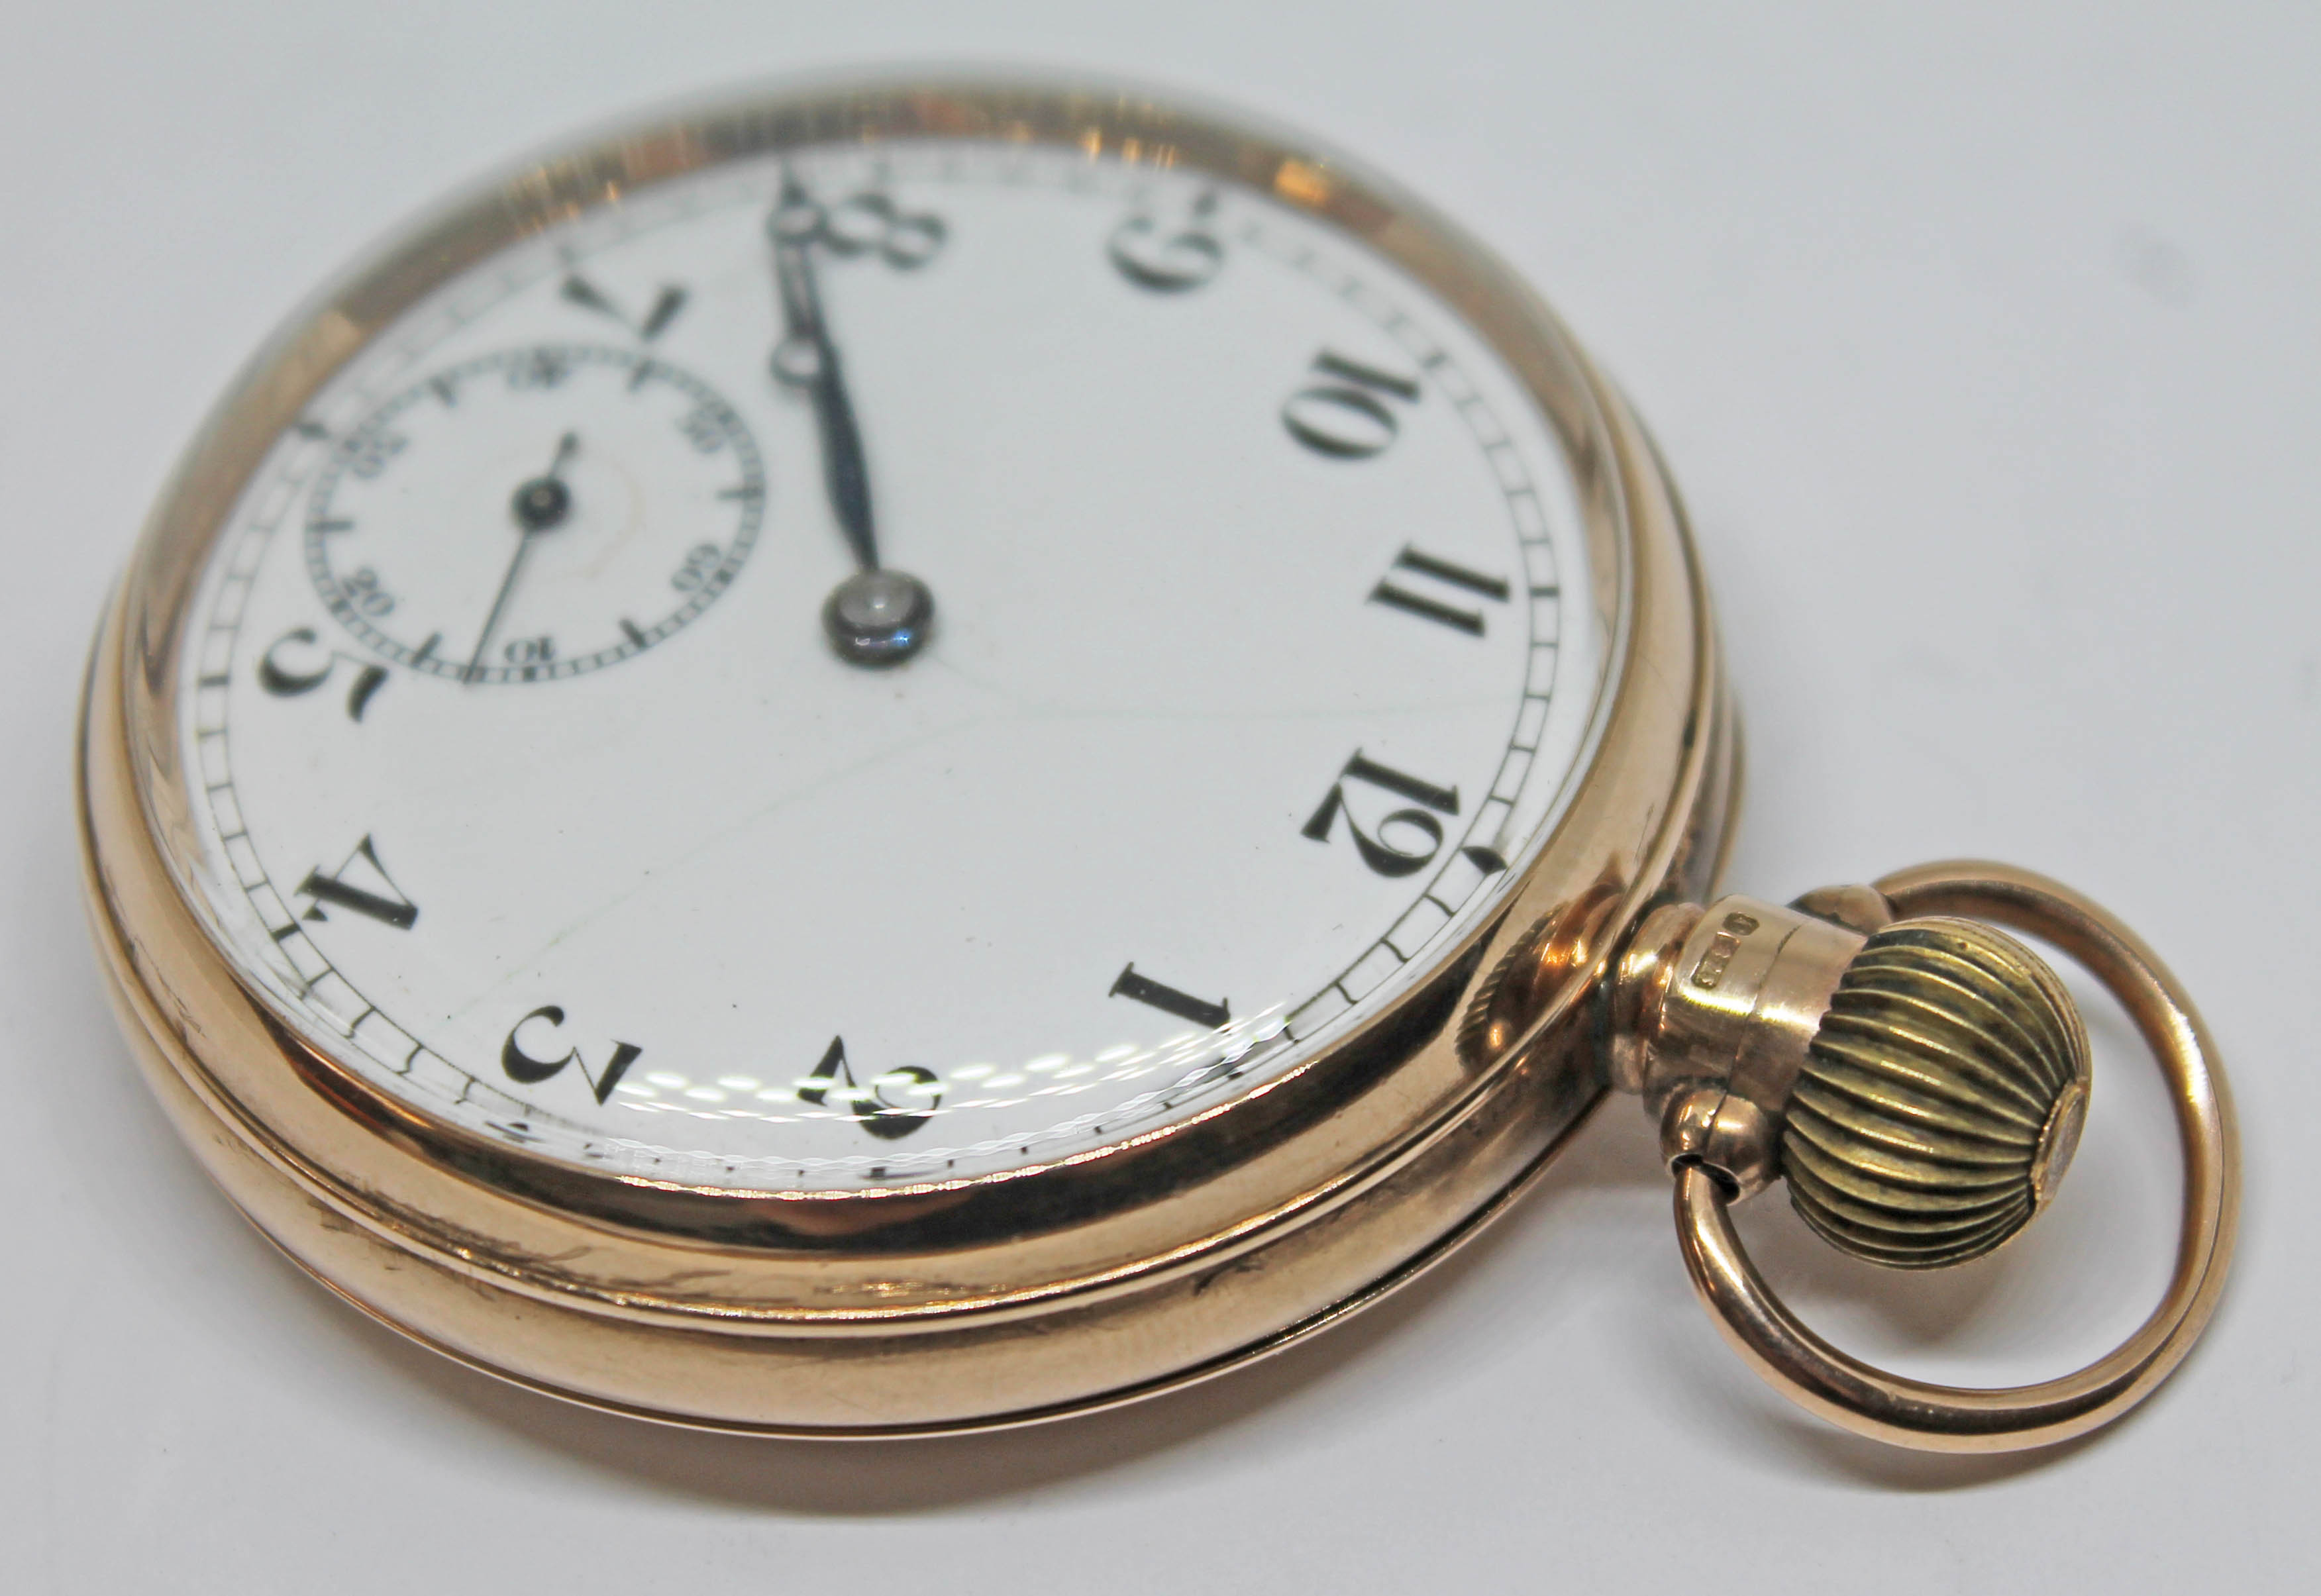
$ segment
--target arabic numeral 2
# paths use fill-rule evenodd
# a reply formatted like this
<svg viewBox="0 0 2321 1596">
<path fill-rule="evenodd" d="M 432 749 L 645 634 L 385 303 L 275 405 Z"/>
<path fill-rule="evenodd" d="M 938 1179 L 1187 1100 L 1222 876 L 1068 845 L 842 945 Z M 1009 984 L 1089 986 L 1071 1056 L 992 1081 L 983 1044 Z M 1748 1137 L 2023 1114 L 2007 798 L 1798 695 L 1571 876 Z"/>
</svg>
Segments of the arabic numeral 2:
<svg viewBox="0 0 2321 1596">
<path fill-rule="evenodd" d="M 678 423 L 679 431 L 697 452 L 706 455 L 716 453 L 725 446 L 727 436 L 725 419 L 717 408 L 704 404 L 688 412 Z"/>
<path fill-rule="evenodd" d="M 834 1036 L 815 1070 L 796 1084 L 796 1100 L 812 1106 L 823 1106 L 834 1097 L 866 1133 L 883 1140 L 899 1139 L 921 1129 L 930 1120 L 942 1098 L 938 1075 L 921 1066 L 908 1065 L 891 1068 L 874 1078 L 867 1086 L 858 1084 L 848 1059 L 842 1036 Z"/>
</svg>

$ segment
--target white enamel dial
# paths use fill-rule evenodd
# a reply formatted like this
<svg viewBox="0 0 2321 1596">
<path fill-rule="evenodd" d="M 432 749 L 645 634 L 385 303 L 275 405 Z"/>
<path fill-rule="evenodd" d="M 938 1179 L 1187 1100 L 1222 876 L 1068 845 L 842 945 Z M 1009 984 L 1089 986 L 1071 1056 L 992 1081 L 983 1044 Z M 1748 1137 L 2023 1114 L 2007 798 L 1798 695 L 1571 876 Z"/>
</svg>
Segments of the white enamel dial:
<svg viewBox="0 0 2321 1596">
<path fill-rule="evenodd" d="M 1456 311 L 1360 240 L 1262 194 L 1200 174 L 1019 146 L 930 141 L 740 160 L 625 195 L 449 280 L 335 372 L 255 475 L 209 558 L 183 663 L 181 735 L 201 836 L 185 882 L 214 934 L 288 1022 L 350 1070 L 424 1113 L 569 1163 L 692 1185 L 834 1191 L 985 1175 L 1074 1156 L 1179 1122 L 1280 1077 L 1418 979 L 1501 902 L 1570 794 L 1602 693 L 1606 643 L 1564 446 L 1534 399 Z M 848 624 L 887 652 L 842 650 Z"/>
</svg>

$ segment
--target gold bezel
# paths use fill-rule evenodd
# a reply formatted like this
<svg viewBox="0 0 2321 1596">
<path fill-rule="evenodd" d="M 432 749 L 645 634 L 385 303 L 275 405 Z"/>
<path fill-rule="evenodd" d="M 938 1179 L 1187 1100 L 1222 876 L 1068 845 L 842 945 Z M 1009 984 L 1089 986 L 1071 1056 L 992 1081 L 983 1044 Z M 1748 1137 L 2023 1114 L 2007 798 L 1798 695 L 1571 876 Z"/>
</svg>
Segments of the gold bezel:
<svg viewBox="0 0 2321 1596">
<path fill-rule="evenodd" d="M 214 1176 L 269 1236 L 334 1289 L 411 1336 L 500 1375 L 580 1401 L 658 1419 L 772 1434 L 876 1435 L 976 1428 L 1097 1406 L 1210 1374 L 1310 1332 L 1439 1258 L 1534 1173 L 1601 1089 L 1587 1003 L 1620 936 L 1664 894 L 1705 890 L 1725 835 L 1735 755 L 1709 613 L 1674 496 L 1635 421 L 1537 299 L 1480 248 L 1408 196 L 1305 143 L 1115 91 L 922 81 L 800 88 L 663 120 L 529 167 L 414 230 L 291 323 L 229 392 L 165 493 L 100 634 L 85 710 L 80 773 L 90 905 L 119 1011 L 159 1096 Z M 196 846 L 176 736 L 178 651 L 198 572 L 253 469 L 320 385 L 420 295 L 518 239 L 639 187 L 723 160 L 803 144 L 935 135 L 1017 140 L 1215 172 L 1331 220 L 1427 284 L 1494 345 L 1565 442 L 1579 489 L 1606 649 L 1592 749 L 1554 830 L 1490 919 L 1443 953 L 1437 974 L 1289 1075 L 1173 1127 L 1083 1156 L 996 1175 L 875 1192 L 751 1194 L 582 1171 L 463 1131 L 388 1098 L 302 1041 L 208 939 L 171 864 Z M 1580 902 L 1605 906 L 1556 984 L 1480 1051 L 1466 1021 L 1510 953 Z"/>
</svg>

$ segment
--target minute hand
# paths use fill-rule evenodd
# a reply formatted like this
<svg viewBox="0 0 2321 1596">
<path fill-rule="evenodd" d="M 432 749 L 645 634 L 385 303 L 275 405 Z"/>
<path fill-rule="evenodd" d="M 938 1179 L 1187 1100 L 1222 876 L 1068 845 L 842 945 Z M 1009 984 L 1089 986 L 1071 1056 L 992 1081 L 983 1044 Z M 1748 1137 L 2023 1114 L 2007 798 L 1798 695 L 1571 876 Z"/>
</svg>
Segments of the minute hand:
<svg viewBox="0 0 2321 1596">
<path fill-rule="evenodd" d="M 786 335 L 774 366 L 783 379 L 808 391 L 819 424 L 826 491 L 833 511 L 862 571 L 878 569 L 874 518 L 861 437 L 844 382 L 842 363 L 823 316 L 810 247 L 820 225 L 820 211 L 811 201 L 787 197 L 772 229 L 777 275 L 786 322 Z"/>
</svg>

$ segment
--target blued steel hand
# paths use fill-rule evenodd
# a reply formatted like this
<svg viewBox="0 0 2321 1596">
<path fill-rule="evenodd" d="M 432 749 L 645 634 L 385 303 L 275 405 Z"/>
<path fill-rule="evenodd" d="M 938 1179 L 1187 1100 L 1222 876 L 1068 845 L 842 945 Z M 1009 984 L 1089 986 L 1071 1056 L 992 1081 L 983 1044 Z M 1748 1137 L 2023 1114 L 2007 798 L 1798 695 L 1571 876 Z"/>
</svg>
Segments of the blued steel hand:
<svg viewBox="0 0 2321 1596">
<path fill-rule="evenodd" d="M 833 589 L 822 611 L 825 632 L 842 658 L 861 666 L 886 666 L 906 659 L 925 645 L 934 612 L 932 594 L 916 577 L 880 567 L 863 442 L 824 316 L 815 271 L 813 246 L 829 239 L 827 213 L 787 170 L 779 198 L 768 223 L 786 330 L 770 363 L 777 380 L 806 392 L 814 405 L 819 428 L 827 498 L 859 570 Z"/>
<path fill-rule="evenodd" d="M 471 682 L 480 674 L 483 657 L 505 612 L 536 536 L 561 525 L 569 518 L 572 497 L 560 475 L 578 446 L 576 433 L 568 431 L 562 437 L 547 471 L 518 486 L 511 499 L 511 512 L 520 530 L 520 538 L 470 657 L 461 673 L 462 682 Z"/>
<path fill-rule="evenodd" d="M 844 381 L 842 363 L 824 318 L 810 248 L 824 227 L 825 213 L 790 174 L 786 173 L 780 200 L 769 225 L 786 326 L 785 337 L 775 351 L 772 367 L 778 379 L 806 391 L 814 404 L 820 430 L 826 492 L 833 511 L 862 571 L 878 569 L 874 519 L 861 437 Z"/>
</svg>

